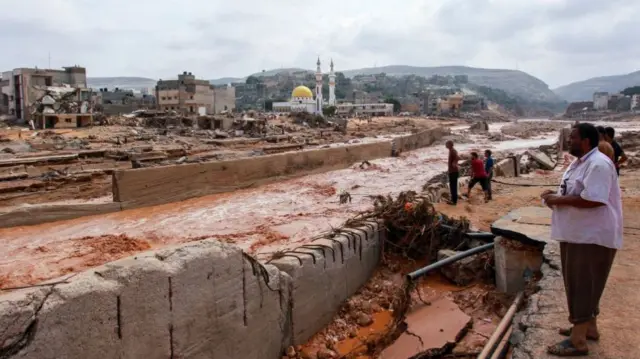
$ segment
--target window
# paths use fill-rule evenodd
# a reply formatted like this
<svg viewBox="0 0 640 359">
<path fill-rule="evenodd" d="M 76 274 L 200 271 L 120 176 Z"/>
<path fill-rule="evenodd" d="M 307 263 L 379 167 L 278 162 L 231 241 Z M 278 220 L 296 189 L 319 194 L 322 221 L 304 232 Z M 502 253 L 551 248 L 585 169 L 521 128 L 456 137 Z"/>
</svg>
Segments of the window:
<svg viewBox="0 0 640 359">
<path fill-rule="evenodd" d="M 190 99 L 193 100 L 194 98 L 193 94 L 192 96 L 191 94 Z"/>
<path fill-rule="evenodd" d="M 171 110 L 174 110 L 175 109 L 174 106 L 171 106 Z"/>
<path fill-rule="evenodd" d="M 166 100 L 166 97 L 161 97 L 161 100 Z"/>
<path fill-rule="evenodd" d="M 174 96 L 174 100 L 175 98 L 177 101 L 178 97 L 179 96 Z"/>
</svg>

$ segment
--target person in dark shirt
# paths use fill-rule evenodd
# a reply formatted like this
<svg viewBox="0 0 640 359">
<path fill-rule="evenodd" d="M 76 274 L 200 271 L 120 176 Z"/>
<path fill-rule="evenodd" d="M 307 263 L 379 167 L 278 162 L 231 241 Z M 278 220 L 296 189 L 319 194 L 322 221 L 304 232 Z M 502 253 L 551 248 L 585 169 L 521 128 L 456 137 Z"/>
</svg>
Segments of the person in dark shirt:
<svg viewBox="0 0 640 359">
<path fill-rule="evenodd" d="M 449 183 L 451 198 L 449 204 L 453 205 L 457 205 L 458 195 L 458 186 L 459 170 L 458 165 L 459 157 L 457 151 L 454 147 L 453 141 L 450 140 L 446 142 L 446 147 L 449 151 L 448 160 L 448 171 Z"/>
<path fill-rule="evenodd" d="M 469 183 L 467 197 L 470 198 L 472 188 L 479 182 L 485 194 L 485 201 L 489 200 L 488 199 L 488 188 L 487 183 L 488 177 L 485 171 L 484 165 L 482 161 L 478 158 L 478 154 L 475 152 L 471 152 L 471 163 L 472 177 Z"/>
<path fill-rule="evenodd" d="M 614 152 L 614 157 L 613 159 L 618 177 L 620 173 L 620 165 L 626 161 L 627 157 L 622 148 L 614 139 L 615 135 L 615 130 L 611 127 L 606 127 L 605 130 L 606 134 L 605 139 L 610 143 L 613 148 Z"/>
<path fill-rule="evenodd" d="M 492 192 L 491 181 L 493 177 L 494 159 L 490 156 L 492 156 L 492 154 L 491 150 L 485 150 L 485 166 L 484 168 L 487 175 L 487 184 L 488 200 L 492 200 Z"/>
</svg>

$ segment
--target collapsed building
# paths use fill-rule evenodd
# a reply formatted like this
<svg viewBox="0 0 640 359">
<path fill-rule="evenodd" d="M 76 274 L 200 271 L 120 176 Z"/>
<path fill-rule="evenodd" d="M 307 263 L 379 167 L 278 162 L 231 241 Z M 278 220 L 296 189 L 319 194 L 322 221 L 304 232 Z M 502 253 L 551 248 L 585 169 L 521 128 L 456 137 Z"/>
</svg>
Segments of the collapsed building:
<svg viewBox="0 0 640 359">
<path fill-rule="evenodd" d="M 74 66 L 65 67 L 61 70 L 54 69 L 20 68 L 3 72 L 0 84 L 2 95 L 2 101 L 7 113 L 14 116 L 23 123 L 35 123 L 40 127 L 47 126 L 54 127 L 58 124 L 66 124 L 75 126 L 81 123 L 86 124 L 91 122 L 91 90 L 87 88 L 86 71 L 85 67 Z"/>
</svg>

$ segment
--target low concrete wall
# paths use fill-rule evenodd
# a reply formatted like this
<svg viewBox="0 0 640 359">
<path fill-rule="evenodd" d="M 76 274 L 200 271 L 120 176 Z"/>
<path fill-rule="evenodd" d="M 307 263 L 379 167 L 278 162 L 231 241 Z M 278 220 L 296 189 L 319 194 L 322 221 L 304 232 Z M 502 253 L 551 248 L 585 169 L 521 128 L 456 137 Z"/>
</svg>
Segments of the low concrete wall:
<svg viewBox="0 0 640 359">
<path fill-rule="evenodd" d="M 394 145 L 396 150 L 400 152 L 408 151 L 413 150 L 420 148 L 429 146 L 446 135 L 450 134 L 450 128 L 439 128 L 430 129 L 419 132 L 415 134 L 410 135 L 397 138 L 393 140 Z"/>
<path fill-rule="evenodd" d="M 294 152 L 227 161 L 150 168 L 118 170 L 113 172 L 113 189 L 114 203 L 88 204 L 46 204 L 20 208 L 10 208 L 0 213 L 0 228 L 37 224 L 117 211 L 127 209 L 174 202 L 215 193 L 228 192 L 245 187 L 250 187 L 299 176 L 345 168 L 356 162 L 391 156 L 393 145 L 399 152 L 429 146 L 450 132 L 448 128 L 435 128 L 411 135 L 395 139 L 391 142 L 382 142 L 316 150 Z"/>
<path fill-rule="evenodd" d="M 382 242 L 385 234 L 375 222 L 368 227 L 355 229 L 344 229 L 344 233 L 329 239 L 322 239 L 315 241 L 310 245 L 297 248 L 285 256 L 271 263 L 292 278 L 291 338 L 293 345 L 303 344 L 316 333 L 330 323 L 342 303 L 366 283 L 379 263 Z"/>
<path fill-rule="evenodd" d="M 34 225 L 42 223 L 71 219 L 86 216 L 110 213 L 122 210 L 120 204 L 116 202 L 108 202 L 106 203 L 84 204 L 47 204 L 12 207 L 4 212 L 0 212 L 0 228 L 5 228 L 19 226 Z"/>
<path fill-rule="evenodd" d="M 382 235 L 376 223 L 361 229 L 345 229 L 343 234 L 316 241 L 288 252 L 271 264 L 262 265 L 241 252 L 238 248 L 207 240 L 145 253 L 107 264 L 71 277 L 65 282 L 9 292 L 0 297 L 0 358 L 69 359 L 104 358 L 184 358 L 261 359 L 281 358 L 283 350 L 289 345 L 303 343 L 330 322 L 342 303 L 366 282 L 377 265 L 380 257 Z"/>
<path fill-rule="evenodd" d="M 206 240 L 175 248 L 156 251 L 121 260 L 81 273 L 65 283 L 16 291 L 0 296 L 0 358 L 75 359 L 100 358 L 280 358 L 289 322 L 290 278 L 273 266 L 257 267 L 236 248 L 222 245 L 215 241 Z M 268 285 L 259 269 L 264 268 L 268 274 Z"/>
<path fill-rule="evenodd" d="M 391 152 L 391 142 L 380 142 L 378 143 L 285 153 L 272 155 L 198 164 L 189 164 L 117 171 L 113 175 L 113 187 L 114 201 L 121 202 L 124 209 L 141 207 L 174 202 L 221 192 L 229 192 L 240 188 L 254 186 L 313 173 L 345 168 L 356 162 L 390 156 Z"/>
<path fill-rule="evenodd" d="M 113 175 L 113 193 L 114 201 L 121 202 L 123 209 L 134 208 L 169 203 L 216 193 L 232 191 L 236 189 L 269 183 L 287 178 L 345 168 L 356 162 L 391 156 L 392 145 L 399 151 L 409 150 L 427 146 L 448 133 L 448 129 L 436 128 L 396 139 L 391 142 L 383 142 L 295 152 L 225 161 L 197 164 L 191 164 L 115 171 Z"/>
</svg>

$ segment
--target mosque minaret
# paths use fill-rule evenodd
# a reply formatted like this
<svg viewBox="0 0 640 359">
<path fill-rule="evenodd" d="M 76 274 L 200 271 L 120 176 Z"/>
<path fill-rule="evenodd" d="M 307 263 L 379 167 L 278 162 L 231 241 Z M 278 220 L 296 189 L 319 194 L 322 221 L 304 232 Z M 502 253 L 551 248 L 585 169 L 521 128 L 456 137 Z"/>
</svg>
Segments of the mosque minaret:
<svg viewBox="0 0 640 359">
<path fill-rule="evenodd" d="M 329 98 L 328 102 L 329 106 L 336 106 L 335 87 L 335 76 L 333 60 L 331 59 L 330 67 L 329 80 Z"/>
</svg>

